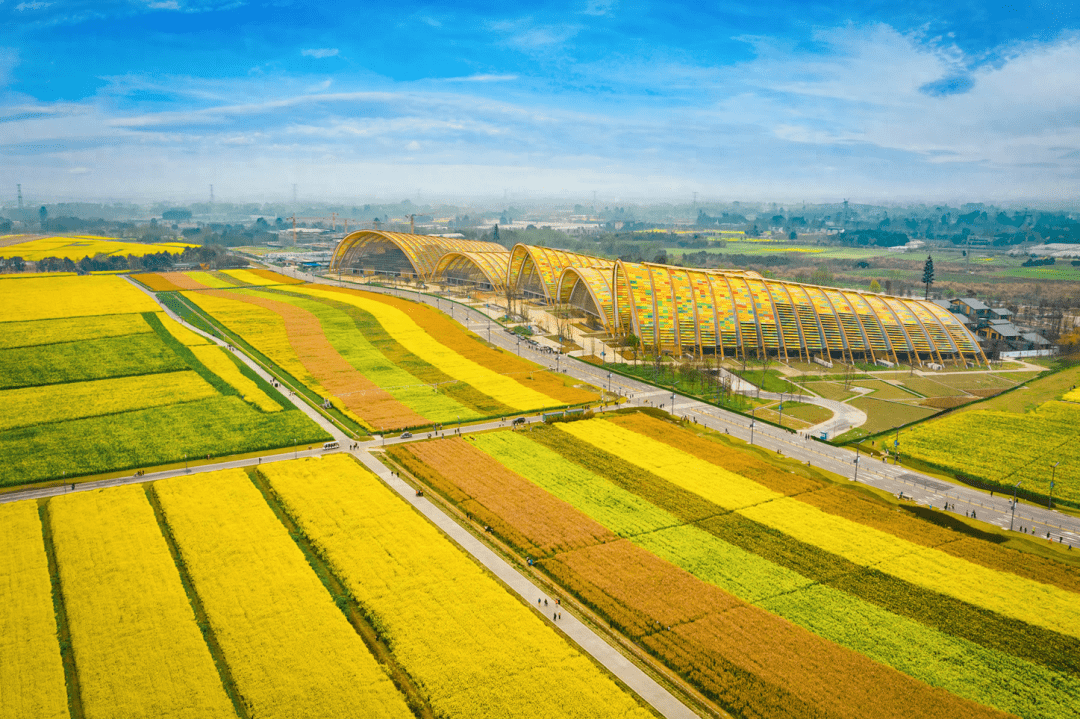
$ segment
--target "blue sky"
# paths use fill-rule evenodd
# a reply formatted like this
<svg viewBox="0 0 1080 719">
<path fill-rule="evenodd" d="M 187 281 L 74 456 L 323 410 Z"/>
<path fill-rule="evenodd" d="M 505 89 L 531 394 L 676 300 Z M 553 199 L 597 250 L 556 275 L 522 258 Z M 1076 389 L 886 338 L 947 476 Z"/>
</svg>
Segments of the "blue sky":
<svg viewBox="0 0 1080 719">
<path fill-rule="evenodd" d="M 970 3 L 912 2 L 733 2 L 712 4 L 602 0 L 556 3 L 375 3 L 289 2 L 0 0 L 0 178 L 0 202 L 21 182 L 26 194 L 45 199 L 204 199 L 210 183 L 221 200 L 281 199 L 290 196 L 293 182 L 305 198 L 385 200 L 519 196 L 681 199 L 805 200 L 1058 202 L 1080 200 L 1080 11 L 1076 2 Z"/>
</svg>

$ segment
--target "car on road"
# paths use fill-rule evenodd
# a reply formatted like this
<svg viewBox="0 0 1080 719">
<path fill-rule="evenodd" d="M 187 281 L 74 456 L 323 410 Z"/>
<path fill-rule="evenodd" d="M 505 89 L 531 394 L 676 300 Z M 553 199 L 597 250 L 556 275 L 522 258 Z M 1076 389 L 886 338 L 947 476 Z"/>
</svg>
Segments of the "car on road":
<svg viewBox="0 0 1080 719">
<path fill-rule="evenodd" d="M 403 432 L 400 436 L 401 439 L 409 439 L 413 437 L 412 433 L 407 431 Z"/>
</svg>

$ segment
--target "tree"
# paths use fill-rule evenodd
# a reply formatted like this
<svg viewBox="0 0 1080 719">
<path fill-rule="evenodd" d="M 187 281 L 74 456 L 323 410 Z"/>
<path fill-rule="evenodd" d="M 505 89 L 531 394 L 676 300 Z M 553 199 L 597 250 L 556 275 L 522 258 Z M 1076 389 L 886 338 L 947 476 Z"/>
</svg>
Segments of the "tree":
<svg viewBox="0 0 1080 719">
<path fill-rule="evenodd" d="M 46 230 L 48 217 L 48 211 L 46 207 L 42 205 L 39 210 L 39 215 L 41 227 L 42 230 Z"/>
<path fill-rule="evenodd" d="M 934 270 L 932 258 L 929 254 L 924 266 L 924 270 L 922 280 L 926 287 L 925 299 L 929 299 L 930 286 L 934 283 Z"/>
<path fill-rule="evenodd" d="M 875 293 L 880 293 L 884 290 L 881 285 L 877 279 L 873 279 L 869 287 L 869 291 Z"/>
<path fill-rule="evenodd" d="M 498 243 L 500 242 L 500 238 L 498 224 L 495 224 L 493 230 L 492 241 Z"/>
</svg>

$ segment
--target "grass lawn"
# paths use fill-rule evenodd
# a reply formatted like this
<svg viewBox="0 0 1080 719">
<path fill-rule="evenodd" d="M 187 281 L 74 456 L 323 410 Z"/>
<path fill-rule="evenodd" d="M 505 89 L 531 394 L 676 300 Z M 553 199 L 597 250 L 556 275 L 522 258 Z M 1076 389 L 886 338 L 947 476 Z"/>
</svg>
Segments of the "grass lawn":
<svg viewBox="0 0 1080 719">
<path fill-rule="evenodd" d="M 960 390 L 956 388 L 942 383 L 933 378 L 917 376 L 911 376 L 902 378 L 902 384 L 907 387 L 927 397 L 951 397 L 965 394 Z"/>
<path fill-rule="evenodd" d="M 813 404 L 798 402 L 785 401 L 783 405 L 782 420 L 782 426 L 793 429 L 802 429 L 829 420 L 833 415 L 832 410 Z M 755 415 L 768 421 L 779 424 L 781 423 L 781 414 L 778 410 L 779 402 L 773 402 L 756 410 Z"/>
<path fill-rule="evenodd" d="M 805 382 L 803 386 L 808 390 L 819 395 L 824 398 L 839 401 L 843 401 L 853 397 L 858 396 L 859 393 L 844 388 L 843 383 L 828 381 L 815 381 L 811 382 Z"/>
<path fill-rule="evenodd" d="M 912 422 L 932 416 L 937 413 L 935 409 L 913 405 L 873 399 L 866 396 L 850 400 L 849 404 L 863 410 L 868 416 L 867 422 L 862 426 L 849 431 L 836 440 L 845 441 L 874 434 Z"/>
<path fill-rule="evenodd" d="M 870 396 L 876 399 L 889 400 L 904 400 L 919 399 L 918 395 L 912 393 L 881 380 L 860 380 L 853 383 L 854 385 L 873 390 Z"/>
</svg>

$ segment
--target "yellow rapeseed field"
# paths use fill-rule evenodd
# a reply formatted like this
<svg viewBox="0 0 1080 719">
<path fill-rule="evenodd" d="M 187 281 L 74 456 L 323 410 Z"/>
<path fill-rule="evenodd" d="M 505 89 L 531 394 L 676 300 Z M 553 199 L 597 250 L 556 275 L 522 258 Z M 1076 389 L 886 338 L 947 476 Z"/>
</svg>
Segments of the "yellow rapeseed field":
<svg viewBox="0 0 1080 719">
<path fill-rule="evenodd" d="M 437 716 L 482 719 L 486 717 L 646 717 L 651 716 L 609 678 L 559 636 L 540 616 L 520 603 L 418 513 L 345 454 L 316 459 L 277 463 L 260 467 L 284 504 L 361 606 L 370 613 L 401 665 L 417 681 Z"/>
<path fill-rule="evenodd" d="M 228 470 L 155 483 L 154 489 L 238 689 L 254 716 L 263 719 L 305 717 L 389 717 L 407 719 L 412 716 L 403 698 L 346 619 L 250 479 L 242 470 Z"/>
<path fill-rule="evenodd" d="M 1079 598 L 1074 592 L 991 569 L 935 549 L 923 546 L 817 508 L 793 498 L 787 498 L 755 482 L 661 442 L 602 419 L 556 425 L 558 429 L 612 453 L 676 485 L 693 492 L 726 509 L 736 511 L 749 518 L 860 565 L 873 568 L 925 588 L 1034 625 L 1080 638 L 1080 614 L 1074 609 Z"/>
<path fill-rule="evenodd" d="M 231 300 L 212 293 L 189 291 L 183 295 L 234 333 L 239 335 L 279 367 L 301 383 L 322 397 L 330 397 L 336 408 L 346 416 L 365 427 L 370 427 L 364 420 L 344 407 L 340 399 L 320 384 L 298 357 L 294 348 L 290 343 L 284 319 L 274 311 L 250 303 Z"/>
<path fill-rule="evenodd" d="M 553 425 L 560 430 L 604 449 L 707 499 L 725 509 L 735 510 L 768 501 L 783 496 L 763 486 L 665 443 L 602 420 Z"/>
<path fill-rule="evenodd" d="M 330 292 L 305 285 L 287 288 L 290 291 L 351 304 L 373 315 L 390 336 L 409 351 L 453 378 L 475 387 L 480 391 L 502 403 L 520 410 L 538 409 L 555 405 L 557 401 L 548 396 L 524 386 L 512 378 L 495 372 L 463 356 L 440 343 L 420 327 L 403 311 L 384 303 L 353 294 Z"/>
<path fill-rule="evenodd" d="M 227 275 L 252 286 L 266 286 L 297 283 L 298 281 L 272 272 L 264 271 L 264 274 L 257 274 L 252 271 L 242 269 L 222 270 L 222 273 Z"/>
<path fill-rule="evenodd" d="M 0 431 L 9 429 L 148 408 L 165 406 L 217 396 L 217 391 L 194 371 L 180 371 L 164 373 L 0 390 Z"/>
<path fill-rule="evenodd" d="M 282 409 L 281 405 L 269 397 L 254 381 L 243 375 L 238 367 L 226 354 L 226 350 L 214 345 L 207 344 L 200 346 L 189 347 L 197 358 L 213 372 L 230 385 L 239 391 L 244 400 L 255 405 L 266 412 L 276 412 Z"/>
<path fill-rule="evenodd" d="M 31 500 L 0 505 L 0 598 L 0 689 L 0 719 L 68 719 L 66 688 L 51 591 L 51 584 L 36 503 Z"/>
<path fill-rule="evenodd" d="M 176 567 L 142 487 L 130 486 L 54 497 L 48 507 L 85 716 L 89 719 L 125 717 L 181 717 L 195 719 L 235 718 L 235 714 L 196 621 Z"/>
<path fill-rule="evenodd" d="M 189 278 L 203 285 L 208 288 L 219 289 L 226 289 L 238 286 L 214 276 L 208 272 L 192 271 L 184 274 Z"/>
<path fill-rule="evenodd" d="M 140 314 L 128 314 L 110 316 L 66 318 L 49 320 L 20 322 L 5 322 L 0 325 L 0 349 L 35 346 L 49 344 L 148 333 L 153 331 Z"/>
<path fill-rule="evenodd" d="M 169 317 L 164 313 L 159 313 L 159 318 L 162 324 L 168 332 L 182 344 L 189 347 L 204 345 L 209 344 L 209 340 Z"/>
<path fill-rule="evenodd" d="M 66 236 L 60 237 L 41 238 L 0 248 L 0 257 L 20 257 L 28 261 L 37 261 L 47 257 L 67 258 L 76 261 L 99 254 L 127 256 L 129 255 L 142 256 L 164 252 L 179 254 L 186 248 L 199 246 L 188 243 L 166 243 L 150 244 L 122 241 L 112 238 L 89 236 Z"/>
<path fill-rule="evenodd" d="M 784 498 L 739 511 L 744 516 L 781 531 L 799 540 L 819 547 L 860 565 L 870 567 L 917 585 L 1030 624 L 1080 638 L 1080 613 L 1076 608 L 1080 595 L 1009 573 L 994 570 L 932 548 L 927 548 L 837 515 L 830 514 L 792 498 Z"/>
<path fill-rule="evenodd" d="M 261 353 L 299 381 L 323 396 L 329 395 L 298 359 L 289 341 L 283 319 L 271 310 L 247 303 L 232 300 L 203 292 L 189 291 L 183 293 L 184 297 L 211 315 L 228 329 L 242 337 Z"/>
<path fill-rule="evenodd" d="M 117 275 L 96 275 L 63 277 L 29 278 L 0 282 L 0 322 L 38 320 L 71 317 L 126 314 L 159 311 L 159 307 L 145 294 Z"/>
</svg>

